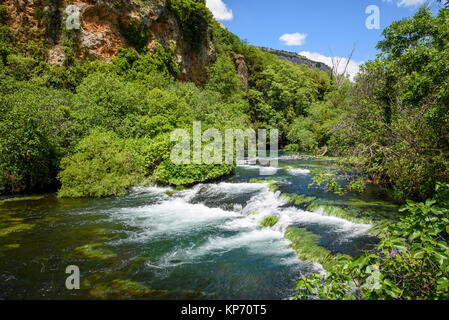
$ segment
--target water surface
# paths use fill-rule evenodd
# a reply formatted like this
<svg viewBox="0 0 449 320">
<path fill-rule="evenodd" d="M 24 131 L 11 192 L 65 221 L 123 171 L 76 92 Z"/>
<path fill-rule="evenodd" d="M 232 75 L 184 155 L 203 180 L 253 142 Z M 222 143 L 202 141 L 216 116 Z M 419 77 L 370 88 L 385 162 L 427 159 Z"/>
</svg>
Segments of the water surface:
<svg viewBox="0 0 449 320">
<path fill-rule="evenodd" d="M 305 160 L 280 160 L 277 168 L 248 165 L 238 167 L 235 175 L 221 182 L 198 185 L 188 190 L 168 195 L 169 188 L 155 187 L 134 187 L 126 197 L 94 200 L 84 199 L 75 200 L 59 199 L 53 195 L 0 202 L 0 299 L 118 299 L 122 298 L 147 299 L 288 299 L 297 280 L 303 275 L 324 270 L 319 264 L 299 260 L 284 237 L 285 230 L 291 226 L 304 228 L 320 236 L 320 244 L 335 253 L 357 255 L 374 246 L 378 240 L 368 232 L 373 225 L 353 222 L 318 212 L 310 212 L 286 202 L 281 193 L 305 194 L 316 197 L 321 203 L 341 207 L 361 216 L 369 216 L 375 221 L 395 214 L 397 209 L 379 188 L 371 185 L 363 195 L 349 193 L 341 198 L 321 188 L 309 187 L 315 169 L 335 169 L 331 160 Z M 81 290 L 68 291 L 65 287 L 65 268 L 69 265 L 78 265 L 81 271 Z M 270 192 L 268 183 L 250 183 L 253 178 L 278 179 L 279 192 Z M 279 216 L 279 221 L 273 228 L 265 228 L 259 225 L 266 216 Z"/>
</svg>

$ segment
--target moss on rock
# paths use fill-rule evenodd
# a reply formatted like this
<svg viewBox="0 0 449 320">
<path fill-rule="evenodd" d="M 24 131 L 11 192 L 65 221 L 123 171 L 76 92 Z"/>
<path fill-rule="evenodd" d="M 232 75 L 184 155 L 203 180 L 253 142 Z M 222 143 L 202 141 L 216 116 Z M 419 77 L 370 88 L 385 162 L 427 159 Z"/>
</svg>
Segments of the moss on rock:
<svg viewBox="0 0 449 320">
<path fill-rule="evenodd" d="M 261 221 L 261 225 L 265 227 L 269 227 L 270 228 L 277 224 L 279 220 L 279 218 L 275 216 L 268 216 L 270 217 L 266 217 Z"/>
</svg>

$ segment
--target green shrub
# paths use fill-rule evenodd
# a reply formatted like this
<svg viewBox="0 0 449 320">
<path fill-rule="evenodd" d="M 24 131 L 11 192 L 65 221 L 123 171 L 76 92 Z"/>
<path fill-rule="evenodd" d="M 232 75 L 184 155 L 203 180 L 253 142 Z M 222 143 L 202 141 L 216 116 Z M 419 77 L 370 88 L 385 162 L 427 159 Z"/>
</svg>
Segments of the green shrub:
<svg viewBox="0 0 449 320">
<path fill-rule="evenodd" d="M 119 139 L 114 133 L 94 130 L 89 135 L 82 139 L 76 147 L 73 155 L 68 156 L 62 159 L 61 164 L 61 170 L 58 177 L 62 185 L 58 193 L 58 197 L 67 197 L 71 198 L 86 197 L 124 196 L 128 188 L 138 183 L 143 177 L 144 169 L 136 156 L 130 150 L 126 149 L 124 142 Z"/>
<path fill-rule="evenodd" d="M 176 62 L 175 55 L 175 47 L 173 44 L 170 48 L 166 49 L 156 40 L 155 48 L 153 54 L 151 55 L 147 53 L 139 53 L 133 49 L 126 49 L 120 48 L 117 56 L 113 59 L 113 63 L 117 68 L 119 74 L 123 76 L 127 80 L 135 80 L 143 84 L 149 88 L 163 88 L 178 79 L 179 73 L 179 68 Z"/>
<path fill-rule="evenodd" d="M 186 43 L 196 50 L 200 47 L 207 34 L 207 28 L 209 23 L 212 19 L 212 16 L 210 12 L 207 8 L 204 0 L 167 0 L 167 5 L 174 13 L 180 24 L 180 30 L 182 30 L 184 39 Z"/>
<path fill-rule="evenodd" d="M 8 11 L 8 7 L 5 5 L 0 5 L 0 24 L 4 24 L 7 17 Z"/>
<path fill-rule="evenodd" d="M 126 140 L 125 143 L 126 147 L 130 150 L 138 157 L 139 161 L 145 168 L 145 175 L 151 175 L 154 171 L 162 162 L 170 157 L 171 150 L 174 145 L 174 143 L 170 141 L 170 134 L 161 134 L 154 138 L 150 138 L 146 137 L 142 138 L 131 138 Z"/>
<path fill-rule="evenodd" d="M 225 100 L 229 100 L 239 92 L 239 84 L 241 84 L 241 80 L 237 74 L 234 64 L 229 58 L 224 55 L 219 56 L 214 64 L 208 68 L 208 72 L 209 80 L 206 86 L 207 89 L 215 92 L 219 92 Z"/>
<path fill-rule="evenodd" d="M 279 220 L 279 218 L 275 216 L 268 216 L 270 217 L 265 217 L 261 222 L 261 226 L 267 227 L 270 228 L 277 224 Z"/>
<path fill-rule="evenodd" d="M 35 8 L 34 12 L 33 13 L 33 17 L 37 20 L 38 24 L 38 28 L 39 27 L 41 26 L 41 22 L 42 20 L 45 16 L 45 12 L 40 8 Z"/>
<path fill-rule="evenodd" d="M 338 195 L 342 195 L 344 194 L 344 190 L 343 189 L 339 184 L 337 180 L 333 175 L 336 173 L 324 171 L 319 173 L 312 178 L 313 182 L 308 186 L 311 187 L 315 185 L 320 186 L 325 185 L 328 191 L 332 192 Z"/>
<path fill-rule="evenodd" d="M 317 150 L 318 144 L 313 133 L 308 129 L 311 125 L 311 119 L 303 117 L 298 117 L 293 123 L 287 135 L 287 138 L 290 143 L 288 151 L 306 151 L 313 152 Z"/>
<path fill-rule="evenodd" d="M 0 176 L 0 193 L 11 193 L 41 191 L 56 185 L 56 177 L 59 167 L 59 161 L 66 151 L 72 139 L 69 127 L 70 123 L 69 115 L 62 110 L 61 106 L 70 104 L 70 95 L 63 91 L 51 90 L 3 79 L 0 87 L 5 89 L 0 96 Z"/>
<path fill-rule="evenodd" d="M 77 90 L 73 100 L 74 104 L 74 117 L 76 121 L 75 125 L 79 132 L 84 133 L 95 127 L 101 127 L 108 130 L 119 131 L 124 120 L 128 115 L 133 114 L 146 115 L 148 112 L 147 90 L 142 86 L 138 84 L 123 81 L 120 77 L 111 73 L 107 73 L 97 72 L 85 78 Z"/>
</svg>

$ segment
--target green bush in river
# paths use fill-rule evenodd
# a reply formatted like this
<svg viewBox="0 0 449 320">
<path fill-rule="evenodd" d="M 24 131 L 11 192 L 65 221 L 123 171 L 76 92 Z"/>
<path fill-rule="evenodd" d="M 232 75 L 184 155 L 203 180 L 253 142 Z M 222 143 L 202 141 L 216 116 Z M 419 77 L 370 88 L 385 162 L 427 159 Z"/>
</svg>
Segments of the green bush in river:
<svg viewBox="0 0 449 320">
<path fill-rule="evenodd" d="M 183 36 L 187 44 L 189 44 L 194 50 L 198 49 L 204 40 L 207 34 L 207 27 L 212 19 L 212 15 L 208 9 L 204 0 L 166 0 L 168 6 L 176 16 L 180 24 L 180 30 L 182 30 Z"/>
<path fill-rule="evenodd" d="M 58 177 L 61 183 L 61 188 L 58 193 L 58 197 L 67 197 L 71 198 L 84 197 L 94 197 L 123 196 L 127 193 L 127 188 L 137 184 L 143 177 L 144 173 L 144 166 L 132 152 L 125 147 L 125 143 L 119 139 L 117 135 L 112 132 L 108 132 L 93 130 L 90 134 L 81 140 L 77 145 L 73 154 L 62 159 L 61 164 L 61 170 Z"/>
<path fill-rule="evenodd" d="M 346 263 L 337 265 L 326 270 L 326 275 L 316 274 L 309 277 L 303 277 L 297 284 L 294 299 L 308 299 L 311 295 L 316 296 L 320 299 L 402 299 L 406 300 L 441 299 L 449 299 L 449 183 L 437 185 L 435 197 L 422 203 L 408 202 L 401 210 L 404 214 L 400 221 L 385 228 L 383 232 L 382 240 L 374 251 L 365 254 Z"/>
<path fill-rule="evenodd" d="M 382 52 L 378 58 L 365 64 L 350 93 L 350 108 L 342 116 L 331 139 L 332 149 L 345 156 L 357 156 L 359 170 L 374 180 L 379 181 L 393 188 L 397 199 L 403 201 L 410 199 L 424 200 L 432 196 L 436 181 L 449 181 L 449 92 L 448 88 L 449 80 L 447 67 L 449 63 L 448 28 L 449 10 L 443 8 L 437 14 L 433 14 L 429 6 L 424 6 L 412 17 L 397 21 L 383 31 L 383 38 L 376 47 Z"/>
<path fill-rule="evenodd" d="M 265 217 L 261 222 L 260 224 L 265 227 L 271 228 L 272 227 L 278 223 L 279 219 L 278 217 L 274 216 L 268 216 L 270 217 Z"/>
</svg>

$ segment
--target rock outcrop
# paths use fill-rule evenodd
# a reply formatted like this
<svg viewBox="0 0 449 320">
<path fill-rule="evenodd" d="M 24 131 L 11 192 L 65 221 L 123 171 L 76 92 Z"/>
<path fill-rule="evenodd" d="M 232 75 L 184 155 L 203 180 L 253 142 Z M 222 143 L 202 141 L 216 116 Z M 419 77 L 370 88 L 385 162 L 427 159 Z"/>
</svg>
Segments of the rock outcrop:
<svg viewBox="0 0 449 320">
<path fill-rule="evenodd" d="M 302 65 L 303 64 L 313 69 L 318 69 L 326 72 L 331 70 L 331 68 L 325 64 L 321 62 L 313 61 L 303 56 L 296 53 L 281 50 L 277 50 L 269 48 L 263 47 L 258 47 L 259 49 L 263 51 L 268 52 L 280 58 L 281 59 L 286 60 L 298 65 Z"/>
</svg>

